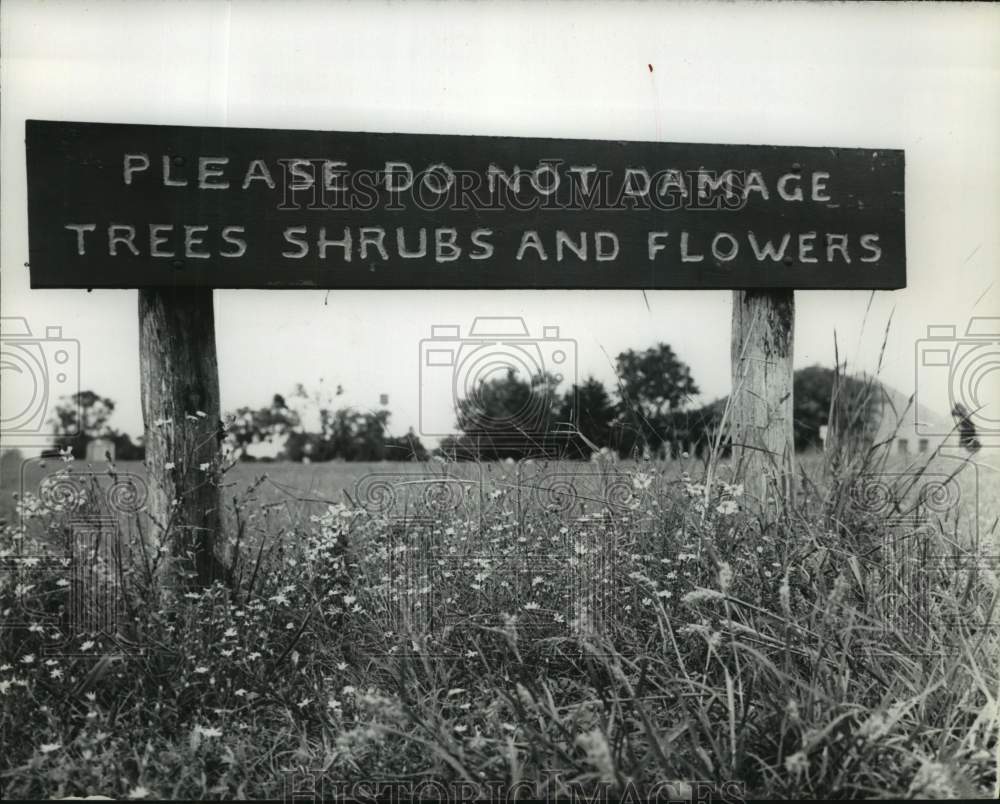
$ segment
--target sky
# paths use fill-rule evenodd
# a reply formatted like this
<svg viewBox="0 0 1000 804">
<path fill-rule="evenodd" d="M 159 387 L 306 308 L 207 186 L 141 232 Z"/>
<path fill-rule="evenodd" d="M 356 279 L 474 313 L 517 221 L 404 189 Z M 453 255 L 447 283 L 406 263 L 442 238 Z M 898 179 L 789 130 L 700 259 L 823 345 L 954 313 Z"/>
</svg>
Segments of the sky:
<svg viewBox="0 0 1000 804">
<path fill-rule="evenodd" d="M 896 291 L 796 291 L 795 365 L 834 364 L 834 342 L 853 370 L 875 370 L 886 338 L 880 377 L 906 394 L 915 389 L 919 343 L 931 325 L 954 325 L 960 340 L 972 316 L 1000 318 L 1000 194 L 1000 6 L 983 4 L 627 3 L 431 3 L 5 2 L 0 10 L 0 204 L 0 312 L 24 319 L 35 336 L 60 326 L 62 338 L 79 342 L 79 385 L 116 400 L 113 426 L 140 435 L 137 291 L 30 290 L 23 131 L 26 118 L 139 123 L 906 149 L 907 289 Z M 436 324 L 460 325 L 464 334 L 476 316 L 521 316 L 533 335 L 553 326 L 574 345 L 576 377 L 596 376 L 612 387 L 614 356 L 664 340 L 689 364 L 706 402 L 730 392 L 730 291 L 225 291 L 214 292 L 222 409 L 266 405 L 274 393 L 289 394 L 298 382 L 310 390 L 345 388 L 339 403 L 377 409 L 385 393 L 395 433 L 421 429 L 421 406 L 450 406 L 450 386 L 420 379 L 420 343 Z M 933 380 L 920 401 L 946 413 L 949 403 L 948 381 Z M 5 420 L 24 397 L 16 377 L 4 376 L 1 393 Z M 979 397 L 1000 402 L 1000 370 L 985 373 Z M 1000 344 L 1000 327 L 975 341 Z"/>
</svg>

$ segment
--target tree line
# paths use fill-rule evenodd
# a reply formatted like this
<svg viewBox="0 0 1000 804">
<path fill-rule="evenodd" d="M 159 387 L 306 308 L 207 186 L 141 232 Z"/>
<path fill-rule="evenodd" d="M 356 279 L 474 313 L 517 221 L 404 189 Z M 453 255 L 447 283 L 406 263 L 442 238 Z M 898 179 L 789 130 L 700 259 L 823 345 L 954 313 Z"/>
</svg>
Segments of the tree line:
<svg viewBox="0 0 1000 804">
<path fill-rule="evenodd" d="M 727 398 L 696 405 L 699 389 L 690 368 L 668 344 L 660 343 L 644 350 L 626 350 L 615 358 L 616 384 L 612 389 L 592 376 L 563 389 L 551 374 L 522 377 L 512 369 L 479 384 L 469 397 L 456 400 L 455 435 L 444 438 L 436 449 L 428 449 L 411 427 L 403 436 L 390 433 L 391 412 L 386 408 L 365 410 L 335 403 L 298 385 L 289 399 L 279 393 L 264 407 L 243 406 L 228 414 L 223 425 L 227 444 L 244 460 L 255 460 L 253 444 L 273 444 L 272 457 L 298 462 L 426 460 L 434 454 L 456 459 L 498 460 L 544 454 L 570 460 L 588 459 L 596 450 L 607 449 L 623 458 L 697 456 L 717 447 L 726 455 L 730 446 L 721 431 Z M 143 444 L 109 425 L 116 403 L 90 390 L 65 398 L 56 409 L 51 426 L 78 459 L 85 457 L 87 444 L 98 437 L 114 443 L 116 460 L 143 460 Z M 835 370 L 816 365 L 794 372 L 794 426 L 796 449 L 821 447 L 820 427 L 828 422 Z M 863 381 L 840 377 L 840 391 L 860 397 L 865 390 Z M 305 403 L 316 413 L 307 427 L 300 409 Z"/>
</svg>

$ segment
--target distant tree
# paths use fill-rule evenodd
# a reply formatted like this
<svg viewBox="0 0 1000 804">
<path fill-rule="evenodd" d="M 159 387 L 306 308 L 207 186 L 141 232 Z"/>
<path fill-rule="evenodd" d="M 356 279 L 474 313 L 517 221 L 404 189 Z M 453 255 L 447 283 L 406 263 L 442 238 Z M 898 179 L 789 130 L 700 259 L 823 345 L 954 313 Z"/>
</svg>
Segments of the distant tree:
<svg viewBox="0 0 1000 804">
<path fill-rule="evenodd" d="M 140 443 L 135 443 L 127 433 L 119 432 L 113 429 L 108 432 L 106 437 L 112 441 L 115 447 L 114 455 L 116 461 L 141 461 L 145 459 L 145 448 L 140 439 Z"/>
<path fill-rule="evenodd" d="M 389 437 L 385 438 L 385 456 L 387 460 L 396 461 L 426 461 L 429 457 L 429 453 L 411 427 L 405 436 Z"/>
<path fill-rule="evenodd" d="M 557 427 L 574 431 L 568 436 L 566 458 L 588 458 L 595 449 L 611 446 L 615 423 L 619 414 L 619 407 L 615 404 L 603 383 L 591 376 L 586 379 L 582 385 L 575 385 L 563 396 L 557 418 Z"/>
<path fill-rule="evenodd" d="M 86 445 L 91 440 L 109 435 L 108 420 L 114 412 L 115 402 L 109 398 L 103 397 L 92 391 L 88 390 L 78 392 L 62 399 L 55 409 L 53 418 L 50 423 L 56 436 L 70 447 L 75 458 L 81 459 L 86 456 Z"/>
<path fill-rule="evenodd" d="M 875 385 L 857 377 L 847 377 L 831 368 L 816 365 L 793 372 L 793 411 L 795 448 L 799 450 L 823 447 L 819 427 L 831 424 L 830 420 L 834 389 L 837 384 L 837 398 L 833 413 L 836 418 L 835 429 L 841 432 L 851 430 L 859 434 L 869 431 L 875 423 L 880 398 Z"/>
<path fill-rule="evenodd" d="M 558 382 L 552 375 L 540 374 L 528 379 L 520 377 L 511 367 L 504 375 L 480 383 L 469 397 L 457 401 L 457 426 L 462 435 L 442 440 L 441 450 L 454 457 L 487 460 L 517 459 L 547 449 L 558 449 L 560 444 L 565 444 L 568 436 L 558 425 L 563 402 L 557 391 Z"/>
<path fill-rule="evenodd" d="M 375 413 L 363 412 L 349 407 L 345 407 L 332 411 L 323 408 L 320 412 L 321 428 L 318 455 L 320 460 L 340 459 L 350 461 L 377 461 L 384 459 L 384 435 L 390 413 L 386 410 Z"/>
<path fill-rule="evenodd" d="M 630 349 L 618 355 L 616 362 L 616 371 L 620 384 L 620 390 L 628 404 L 637 406 L 646 417 L 652 420 L 659 419 L 666 410 L 675 410 L 699 392 L 688 365 L 680 360 L 668 344 L 661 343 L 639 353 Z"/>
<path fill-rule="evenodd" d="M 0 450 L 0 488 L 16 488 L 20 480 L 24 457 L 21 451 L 16 448 Z"/>
<path fill-rule="evenodd" d="M 651 452 L 659 452 L 671 438 L 667 414 L 680 408 L 700 392 L 688 365 L 682 361 L 668 344 L 661 343 L 640 352 L 630 349 L 618 355 L 616 365 L 621 403 L 621 414 L 619 424 L 619 449 L 624 452 L 637 452 L 640 446 Z"/>
<path fill-rule="evenodd" d="M 300 426 L 299 414 L 289 408 L 284 397 L 280 394 L 275 394 L 270 405 L 256 410 L 248 407 L 242 407 L 230 416 L 230 423 L 227 429 L 227 437 L 236 449 L 241 449 L 254 442 L 265 441 L 281 443 L 296 429 Z"/>
</svg>

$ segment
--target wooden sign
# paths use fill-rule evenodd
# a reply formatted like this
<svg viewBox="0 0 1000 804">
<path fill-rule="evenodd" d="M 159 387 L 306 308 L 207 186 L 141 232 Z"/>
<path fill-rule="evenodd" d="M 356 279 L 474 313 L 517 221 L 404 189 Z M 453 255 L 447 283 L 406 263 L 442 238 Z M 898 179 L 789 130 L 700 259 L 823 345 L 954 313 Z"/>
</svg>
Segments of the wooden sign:
<svg viewBox="0 0 1000 804">
<path fill-rule="evenodd" d="M 905 287 L 904 152 L 884 150 L 278 130 L 28 121 L 26 131 L 31 286 L 35 288 L 384 288 L 391 289 L 502 288 L 713 289 L 893 289 Z"/>
</svg>

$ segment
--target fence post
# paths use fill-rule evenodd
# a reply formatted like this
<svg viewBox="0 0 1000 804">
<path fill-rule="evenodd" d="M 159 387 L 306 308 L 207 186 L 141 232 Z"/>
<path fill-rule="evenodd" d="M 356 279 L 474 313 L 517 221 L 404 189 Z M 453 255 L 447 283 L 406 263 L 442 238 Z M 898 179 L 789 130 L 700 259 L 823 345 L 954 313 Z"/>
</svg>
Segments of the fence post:
<svg viewBox="0 0 1000 804">
<path fill-rule="evenodd" d="M 791 505 L 794 501 L 793 359 L 794 327 L 794 291 L 790 289 L 738 290 L 733 292 L 731 356 L 732 376 L 731 430 L 733 442 L 733 464 L 750 500 L 759 502 L 760 510 L 765 510 L 771 498 Z"/>
<path fill-rule="evenodd" d="M 141 391 L 147 471 L 149 480 L 149 511 L 152 521 L 151 544 L 159 545 L 165 535 L 168 550 L 161 558 L 161 578 L 168 587 L 181 585 L 189 578 L 202 588 L 221 578 L 221 564 L 214 551 L 221 530 L 220 459 L 220 400 L 214 324 L 213 291 L 209 288 L 151 288 L 138 290 Z"/>
</svg>

